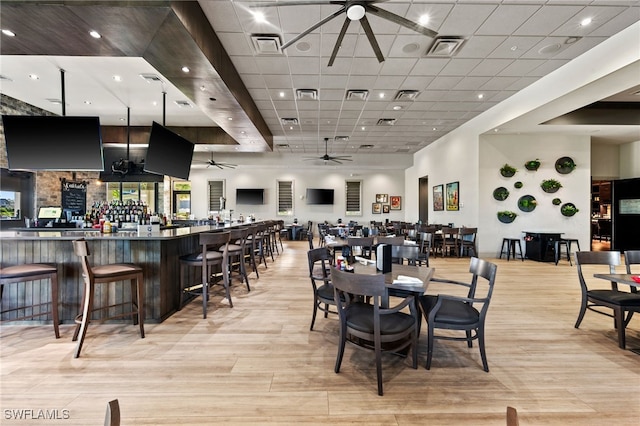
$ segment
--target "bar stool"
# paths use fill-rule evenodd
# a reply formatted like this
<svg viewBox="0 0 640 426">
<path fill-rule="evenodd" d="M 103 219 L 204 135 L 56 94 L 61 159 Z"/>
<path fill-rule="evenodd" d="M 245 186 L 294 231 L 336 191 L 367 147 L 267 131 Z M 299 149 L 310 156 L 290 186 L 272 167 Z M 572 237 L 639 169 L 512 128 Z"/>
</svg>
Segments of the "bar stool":
<svg viewBox="0 0 640 426">
<path fill-rule="evenodd" d="M 571 245 L 572 241 L 576 242 L 578 246 L 579 251 L 579 243 L 577 239 L 566 239 L 562 238 L 555 241 L 554 244 L 554 248 L 555 264 L 557 265 L 559 261 L 561 254 L 561 247 L 565 247 L 567 259 L 572 267 L 571 256 Z"/>
<path fill-rule="evenodd" d="M 524 259 L 522 252 L 521 243 L 519 238 L 503 238 L 501 250 L 499 258 L 501 259 L 502 255 L 506 253 L 508 262 L 511 256 L 516 260 L 516 254 L 520 255 L 522 262 Z M 516 245 L 518 250 L 516 251 Z"/>
<path fill-rule="evenodd" d="M 227 247 L 222 247 L 218 250 L 222 252 L 226 251 L 228 260 L 227 263 L 229 270 L 229 281 L 231 281 L 231 277 L 234 267 L 237 266 L 241 281 L 246 282 L 247 290 L 251 291 L 245 265 L 245 248 L 246 240 L 251 230 L 247 227 L 243 227 L 230 230 L 230 242 Z"/>
<path fill-rule="evenodd" d="M 180 271 L 180 294 L 179 309 L 182 309 L 184 294 L 202 294 L 203 312 L 203 318 L 207 318 L 207 305 L 209 298 L 210 277 L 218 277 L 222 275 L 223 282 L 230 307 L 233 307 L 229 286 L 228 259 L 227 253 L 230 237 L 230 231 L 223 232 L 208 232 L 199 234 L 199 242 L 201 246 L 201 251 L 179 257 Z M 185 286 L 184 279 L 184 270 L 187 266 L 196 267 L 200 267 L 202 272 L 202 280 L 200 284 Z M 215 274 L 212 272 L 214 266 L 220 266 L 220 272 Z"/>
<path fill-rule="evenodd" d="M 75 255 L 80 257 L 83 273 L 84 285 L 84 293 L 82 305 L 82 313 L 74 319 L 77 324 L 72 341 L 79 341 L 73 358 L 79 358 L 90 320 L 91 313 L 116 307 L 130 305 L 130 311 L 109 316 L 99 321 L 105 321 L 111 319 L 126 317 L 132 317 L 134 326 L 138 323 L 141 337 L 145 338 L 144 327 L 144 279 L 142 267 L 129 263 L 109 264 L 91 267 L 88 261 L 90 251 L 86 240 L 82 239 L 72 241 Z M 96 284 L 106 284 L 130 279 L 131 301 L 118 303 L 94 309 L 93 302 Z"/>
<path fill-rule="evenodd" d="M 21 320 L 43 316 L 50 314 L 52 315 L 54 331 L 56 338 L 59 338 L 58 292 L 57 268 L 55 265 L 36 263 L 34 264 L 28 264 L 18 265 L 0 268 L 0 314 L 26 309 L 28 306 L 17 307 L 5 310 L 1 308 L 4 285 L 46 279 L 50 281 L 50 291 L 51 295 L 50 302 L 45 302 L 33 305 L 31 305 L 31 315 L 25 315 L 8 320 L 13 321 Z M 51 311 L 33 313 L 34 308 L 51 304 Z"/>
</svg>

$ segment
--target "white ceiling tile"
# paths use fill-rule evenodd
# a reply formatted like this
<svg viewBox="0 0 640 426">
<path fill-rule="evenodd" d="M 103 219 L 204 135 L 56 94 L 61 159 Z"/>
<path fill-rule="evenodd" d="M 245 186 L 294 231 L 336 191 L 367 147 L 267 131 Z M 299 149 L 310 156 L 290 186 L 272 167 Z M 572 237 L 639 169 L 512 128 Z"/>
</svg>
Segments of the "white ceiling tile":
<svg viewBox="0 0 640 426">
<path fill-rule="evenodd" d="M 562 25 L 562 24 L 582 10 L 582 6 L 558 5 L 551 5 L 540 9 L 535 13 L 520 27 L 514 33 L 514 35 L 522 35 L 537 36 L 550 34 Z"/>
<path fill-rule="evenodd" d="M 403 76 L 408 75 L 417 62 L 417 58 L 387 58 L 383 64 L 382 68 L 380 71 L 380 75 Z"/>
<path fill-rule="evenodd" d="M 452 58 L 449 62 L 441 71 L 443 74 L 457 76 L 464 76 L 470 73 L 475 67 L 479 65 L 483 61 L 480 59 L 466 59 Z"/>
<path fill-rule="evenodd" d="M 524 76 L 529 74 L 533 70 L 545 62 L 543 60 L 529 59 L 520 59 L 515 61 L 514 61 L 508 66 L 501 70 L 499 74 L 501 76 Z"/>
<path fill-rule="evenodd" d="M 481 35 L 507 35 L 511 34 L 519 27 L 534 13 L 542 6 L 539 5 L 499 5 L 477 31 L 476 34 Z"/>
<path fill-rule="evenodd" d="M 509 59 L 485 59 L 472 70 L 467 75 L 474 76 L 492 76 L 497 75 L 503 70 L 512 64 L 513 60 Z"/>
<path fill-rule="evenodd" d="M 622 13 L 629 13 L 626 7 L 614 7 L 610 6 L 604 7 L 587 6 L 553 32 L 550 34 L 553 36 L 587 36 L 597 28 Z M 582 26 L 581 21 L 587 18 L 592 19 L 592 23 L 587 26 Z"/>
<path fill-rule="evenodd" d="M 447 64 L 451 60 L 448 58 L 422 58 L 417 62 L 416 66 L 412 69 L 411 75 L 416 76 L 435 76 L 440 74 L 442 70 Z"/>
<path fill-rule="evenodd" d="M 492 78 L 488 76 L 483 76 L 481 77 L 465 77 L 452 89 L 457 90 L 470 90 L 474 91 L 477 90 Z"/>
<path fill-rule="evenodd" d="M 437 31 L 442 35 L 452 36 L 457 35 L 463 36 L 473 34 L 486 20 L 497 7 L 495 4 L 462 4 L 458 3 L 453 8 L 442 25 Z"/>
<path fill-rule="evenodd" d="M 482 85 L 479 89 L 486 90 L 502 90 L 506 89 L 512 85 L 516 84 L 516 82 L 521 78 L 513 76 L 497 76 L 492 78 Z"/>
<path fill-rule="evenodd" d="M 467 39 L 456 54 L 456 58 L 484 58 L 489 56 L 507 37 L 505 36 L 477 36 Z"/>
</svg>

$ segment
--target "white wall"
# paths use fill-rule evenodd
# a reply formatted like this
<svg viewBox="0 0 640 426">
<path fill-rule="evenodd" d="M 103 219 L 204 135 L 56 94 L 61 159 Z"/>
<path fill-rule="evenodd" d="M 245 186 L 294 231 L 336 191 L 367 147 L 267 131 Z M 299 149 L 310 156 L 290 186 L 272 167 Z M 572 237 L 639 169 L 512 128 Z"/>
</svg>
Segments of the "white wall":
<svg viewBox="0 0 640 426">
<path fill-rule="evenodd" d="M 617 179 L 620 175 L 620 164 L 621 154 L 619 145 L 607 144 L 592 142 L 591 147 L 592 158 L 591 163 L 591 168 L 592 178 L 596 180 L 610 180 Z"/>
<path fill-rule="evenodd" d="M 635 178 L 640 177 L 640 141 L 625 144 L 620 146 L 619 151 L 620 156 L 619 159 L 620 169 L 619 177 L 622 179 Z"/>
<path fill-rule="evenodd" d="M 333 224 L 340 218 L 345 222 L 353 220 L 366 225 L 372 220 L 381 221 L 405 220 L 405 206 L 400 210 L 393 210 L 388 214 L 372 214 L 371 209 L 377 193 L 402 196 L 403 204 L 406 198 L 404 192 L 404 167 L 384 170 L 375 170 L 355 169 L 349 166 L 341 167 L 315 167 L 303 168 L 296 166 L 279 165 L 272 162 L 262 167 L 256 166 L 242 166 L 235 169 L 192 169 L 190 179 L 192 186 L 192 210 L 196 218 L 205 218 L 208 212 L 208 192 L 207 181 L 225 179 L 226 193 L 226 208 L 234 210 L 233 217 L 237 218 L 241 212 L 244 215 L 255 214 L 257 218 L 277 218 L 276 189 L 278 180 L 292 180 L 294 184 L 294 214 L 289 217 L 281 217 L 287 222 L 292 222 L 294 217 L 301 223 L 306 223 L 309 219 L 315 223 L 327 220 Z M 345 180 L 362 180 L 363 216 L 345 216 Z M 235 196 L 236 188 L 265 188 L 265 205 L 236 205 Z M 334 189 L 334 205 L 307 205 L 305 198 L 306 188 L 317 188 Z"/>
<path fill-rule="evenodd" d="M 483 244 L 477 249 L 486 256 L 496 256 L 501 246 L 502 238 L 524 238 L 523 231 L 563 233 L 566 238 L 579 238 L 581 249 L 588 250 L 590 246 L 591 178 L 591 145 L 589 136 L 531 135 L 485 135 L 480 137 L 479 174 L 480 207 L 478 240 Z M 555 169 L 555 161 L 562 156 L 570 156 L 578 166 L 569 174 L 560 174 Z M 561 198 L 563 204 L 569 202 L 574 203 L 580 211 L 572 217 L 565 217 L 560 212 L 560 206 L 552 205 L 552 198 Z M 536 208 L 531 212 L 521 212 L 517 206 L 518 199 L 525 195 L 532 195 L 538 203 Z M 558 192 L 551 194 L 546 193 L 539 187 L 543 179 L 557 179 L 563 186 Z M 514 222 L 509 224 L 502 223 L 496 218 L 497 211 L 510 210 L 518 214 Z M 501 186 L 507 188 L 511 194 L 505 201 L 498 201 L 493 198 L 494 189 Z M 499 170 L 506 162 L 518 170 L 514 177 L 508 178 L 502 177 Z M 536 171 L 529 171 L 523 166 L 527 160 L 541 160 L 541 167 Z M 513 188 L 516 181 L 521 181 L 524 186 L 519 189 Z M 525 245 L 522 239 L 523 250 Z"/>
</svg>

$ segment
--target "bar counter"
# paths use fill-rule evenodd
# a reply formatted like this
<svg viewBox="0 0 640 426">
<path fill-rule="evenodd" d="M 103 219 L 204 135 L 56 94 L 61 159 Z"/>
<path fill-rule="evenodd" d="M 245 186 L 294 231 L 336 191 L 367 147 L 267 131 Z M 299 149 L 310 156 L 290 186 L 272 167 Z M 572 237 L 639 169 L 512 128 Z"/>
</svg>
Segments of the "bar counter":
<svg viewBox="0 0 640 426">
<path fill-rule="evenodd" d="M 2 267 L 27 263 L 52 263 L 58 265 L 59 295 L 59 307 L 60 318 L 63 323 L 72 323 L 80 311 L 84 286 L 79 259 L 74 254 L 71 241 L 82 238 L 88 241 L 91 254 L 89 260 L 91 265 L 101 265 L 111 263 L 134 263 L 143 268 L 145 285 L 145 320 L 154 323 L 161 322 L 178 310 L 179 296 L 179 256 L 200 250 L 198 235 L 203 232 L 223 231 L 232 227 L 228 223 L 224 226 L 201 226 L 162 230 L 158 232 L 142 233 L 135 231 L 123 231 L 107 234 L 92 230 L 60 230 L 44 228 L 34 228 L 0 232 L 1 249 L 0 260 Z M 47 282 L 36 281 L 32 283 L 5 286 L 3 298 L 3 309 L 50 301 L 49 287 Z M 122 300 L 130 300 L 130 287 L 127 281 L 97 286 L 96 291 L 96 305 L 106 306 L 118 303 Z M 200 274 L 191 267 L 184 278 L 199 283 Z M 10 320 L 15 313 L 3 314 L 2 320 Z"/>
</svg>

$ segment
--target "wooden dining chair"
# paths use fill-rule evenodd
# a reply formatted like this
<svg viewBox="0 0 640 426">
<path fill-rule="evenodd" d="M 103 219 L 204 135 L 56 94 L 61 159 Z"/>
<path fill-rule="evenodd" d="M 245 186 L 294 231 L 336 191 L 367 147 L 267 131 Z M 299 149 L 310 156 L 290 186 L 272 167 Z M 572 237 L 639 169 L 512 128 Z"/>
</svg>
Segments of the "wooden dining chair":
<svg viewBox="0 0 640 426">
<path fill-rule="evenodd" d="M 375 358 L 377 378 L 378 395 L 383 396 L 382 363 L 382 353 L 387 352 L 400 355 L 410 349 L 412 353 L 412 368 L 417 369 L 417 358 L 419 318 L 415 303 L 414 296 L 409 295 L 401 299 L 397 305 L 390 307 L 383 307 L 383 301 L 386 297 L 385 277 L 381 274 L 372 275 L 346 272 L 331 268 L 331 279 L 334 289 L 334 301 L 338 309 L 338 314 L 340 322 L 340 333 L 337 357 L 334 371 L 339 374 L 344 354 L 345 346 L 347 342 L 375 352 Z"/>
<path fill-rule="evenodd" d="M 324 317 L 327 318 L 329 313 L 336 314 L 334 298 L 334 293 L 330 278 L 331 258 L 329 251 L 326 247 L 318 247 L 320 248 L 310 249 L 307 253 L 308 261 L 309 275 L 312 287 L 314 299 L 314 305 L 310 329 L 313 330 L 316 318 L 317 312 L 320 311 L 324 313 Z"/>
<path fill-rule="evenodd" d="M 109 401 L 107 405 L 104 424 L 106 426 L 120 426 L 120 408 L 118 399 L 114 399 L 116 400 Z"/>
<path fill-rule="evenodd" d="M 614 319 L 614 327 L 617 331 L 619 347 L 625 349 L 626 344 L 625 329 L 634 312 L 640 312 L 640 293 L 620 291 L 616 282 L 611 282 L 609 289 L 596 289 L 591 286 L 595 281 L 585 277 L 583 270 L 583 265 L 600 265 L 607 268 L 610 274 L 615 274 L 615 267 L 621 264 L 620 251 L 603 251 L 599 252 L 585 251 L 578 251 L 575 255 L 578 277 L 582 296 L 582 300 L 575 328 L 579 328 L 587 309 Z M 613 310 L 613 314 L 601 309 L 606 308 Z"/>
</svg>

